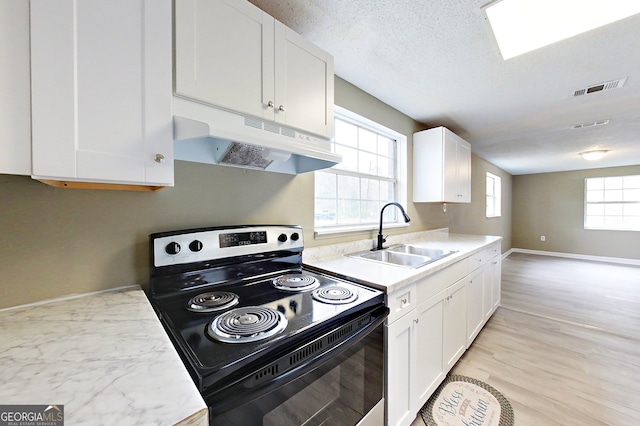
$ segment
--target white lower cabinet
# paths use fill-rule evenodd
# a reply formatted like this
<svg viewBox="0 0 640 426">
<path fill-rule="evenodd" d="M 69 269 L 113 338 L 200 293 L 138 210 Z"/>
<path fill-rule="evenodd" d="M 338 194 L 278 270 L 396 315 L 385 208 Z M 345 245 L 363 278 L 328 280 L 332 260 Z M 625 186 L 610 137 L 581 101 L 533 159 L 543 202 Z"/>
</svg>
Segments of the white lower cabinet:
<svg viewBox="0 0 640 426">
<path fill-rule="evenodd" d="M 470 258 L 470 265 L 478 269 L 472 270 L 466 280 L 467 290 L 467 296 L 470 301 L 467 306 L 467 348 L 471 345 L 488 320 L 498 307 L 500 302 L 501 280 L 501 256 L 498 242 L 490 247 Z"/>
<path fill-rule="evenodd" d="M 386 383 L 387 425 L 409 425 L 415 417 L 412 401 L 411 377 L 415 374 L 417 349 L 415 319 L 416 321 L 415 310 L 407 314 L 386 327 L 387 366 L 385 379 Z"/>
<path fill-rule="evenodd" d="M 387 408 L 387 425 L 407 425 L 411 423 L 419 409 L 428 399 L 442 381 L 449 370 L 466 350 L 466 309 L 465 282 L 461 280 L 424 301 L 404 316 L 387 326 L 387 390 L 386 394 Z"/>
<path fill-rule="evenodd" d="M 500 254 L 497 254 L 494 258 L 490 260 L 490 265 L 489 267 L 491 271 L 490 278 L 491 276 L 491 285 L 490 283 L 492 297 L 491 298 L 491 302 L 492 306 L 491 310 L 487 314 L 487 318 L 493 314 L 500 304 L 501 298 L 501 262 L 502 258 Z"/>
<path fill-rule="evenodd" d="M 456 283 L 447 289 L 447 297 L 445 301 L 444 308 L 443 341 L 443 351 L 445 366 L 445 373 L 449 371 L 462 355 L 466 349 L 466 320 L 467 300 L 466 289 L 464 280 L 461 280 Z"/>
<path fill-rule="evenodd" d="M 387 304 L 391 312 L 387 321 L 385 341 L 387 358 L 385 400 L 387 405 L 386 414 L 386 424 L 396 426 L 411 424 L 420 409 L 437 388 L 477 335 L 499 304 L 501 261 L 499 243 L 477 253 L 412 284 L 387 295 Z"/>
<path fill-rule="evenodd" d="M 470 273 L 466 281 L 467 291 L 467 295 L 470 302 L 467 307 L 467 319 L 466 328 L 467 332 L 466 343 L 467 348 L 471 344 L 481 329 L 484 323 L 484 305 L 485 303 L 484 296 L 486 292 L 485 283 L 486 267 L 484 266 Z"/>
</svg>

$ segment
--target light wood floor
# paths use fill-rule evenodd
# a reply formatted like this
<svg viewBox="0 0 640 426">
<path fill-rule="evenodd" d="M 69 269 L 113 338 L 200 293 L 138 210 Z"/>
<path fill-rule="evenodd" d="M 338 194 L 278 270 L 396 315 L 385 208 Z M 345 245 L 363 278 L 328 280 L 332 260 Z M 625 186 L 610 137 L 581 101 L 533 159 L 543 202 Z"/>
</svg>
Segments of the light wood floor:
<svg viewBox="0 0 640 426">
<path fill-rule="evenodd" d="M 640 425 L 640 267 L 514 253 L 503 261 L 502 304 L 451 373 L 469 376 L 489 383 L 505 395 L 514 409 L 517 426 L 566 425 L 596 425 L 629 426 Z M 423 425 L 419 415 L 412 425 Z"/>
</svg>

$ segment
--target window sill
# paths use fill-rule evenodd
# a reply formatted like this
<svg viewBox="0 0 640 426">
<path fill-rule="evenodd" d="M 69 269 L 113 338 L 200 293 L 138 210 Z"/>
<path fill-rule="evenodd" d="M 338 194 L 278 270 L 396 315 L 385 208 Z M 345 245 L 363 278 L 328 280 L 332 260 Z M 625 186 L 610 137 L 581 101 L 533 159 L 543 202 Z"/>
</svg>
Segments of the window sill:
<svg viewBox="0 0 640 426">
<path fill-rule="evenodd" d="M 316 239 L 336 237 L 346 235 L 365 234 L 363 233 L 369 234 L 373 231 L 377 233 L 379 229 L 379 224 L 365 224 L 367 225 L 346 226 L 336 227 L 316 228 L 314 234 Z M 410 227 L 408 223 L 383 223 L 383 231 L 390 229 L 406 228 Z"/>
</svg>

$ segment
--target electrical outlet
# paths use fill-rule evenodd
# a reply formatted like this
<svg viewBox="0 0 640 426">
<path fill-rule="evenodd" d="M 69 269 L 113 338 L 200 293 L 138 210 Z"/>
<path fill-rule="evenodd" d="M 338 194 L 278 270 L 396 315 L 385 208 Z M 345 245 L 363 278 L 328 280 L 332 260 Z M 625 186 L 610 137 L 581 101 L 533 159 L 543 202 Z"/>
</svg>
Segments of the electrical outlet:
<svg viewBox="0 0 640 426">
<path fill-rule="evenodd" d="M 546 236 L 542 235 L 540 237 L 540 241 L 545 242 L 546 240 Z"/>
</svg>

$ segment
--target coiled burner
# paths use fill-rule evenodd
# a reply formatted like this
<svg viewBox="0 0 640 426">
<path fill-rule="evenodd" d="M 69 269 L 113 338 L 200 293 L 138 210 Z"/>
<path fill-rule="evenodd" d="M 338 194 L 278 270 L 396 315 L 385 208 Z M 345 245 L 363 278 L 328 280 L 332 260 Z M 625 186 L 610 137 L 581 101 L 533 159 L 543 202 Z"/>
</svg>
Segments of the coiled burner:
<svg viewBox="0 0 640 426">
<path fill-rule="evenodd" d="M 325 303 L 330 304 L 343 304 L 350 303 L 354 301 L 358 298 L 357 294 L 346 288 L 338 286 L 330 286 L 317 289 L 313 291 L 312 296 L 315 300 Z"/>
<path fill-rule="evenodd" d="M 278 277 L 273 280 L 274 287 L 281 290 L 295 292 L 308 291 L 317 288 L 320 284 L 318 280 L 310 275 L 298 274 L 287 274 Z"/>
<path fill-rule="evenodd" d="M 190 299 L 187 305 L 187 309 L 194 312 L 211 312 L 223 310 L 230 308 L 238 304 L 239 298 L 236 294 L 229 292 L 205 292 L 207 293 L 202 293 Z"/>
<path fill-rule="evenodd" d="M 233 343 L 239 343 L 252 342 L 268 338 L 282 332 L 287 326 L 288 321 L 284 315 L 279 311 L 274 309 L 262 307 L 249 306 L 234 309 L 228 312 L 223 313 L 212 321 L 208 327 L 208 332 L 211 337 L 222 342 Z"/>
</svg>

